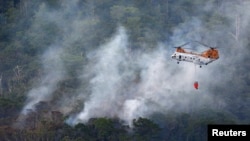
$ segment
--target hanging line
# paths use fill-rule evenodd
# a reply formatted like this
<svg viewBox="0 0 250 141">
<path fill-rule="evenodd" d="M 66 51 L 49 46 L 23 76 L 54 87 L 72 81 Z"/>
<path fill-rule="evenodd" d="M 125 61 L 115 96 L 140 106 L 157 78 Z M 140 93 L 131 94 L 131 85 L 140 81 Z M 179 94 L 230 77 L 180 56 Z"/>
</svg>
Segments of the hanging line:
<svg viewBox="0 0 250 141">
<path fill-rule="evenodd" d="M 196 78 L 197 80 L 196 73 L 196 64 L 194 64 L 194 80 L 197 81 Z"/>
<path fill-rule="evenodd" d="M 196 64 L 194 64 L 194 70 L 195 68 L 194 73 L 194 80 L 195 78 L 194 83 L 194 88 L 197 89 L 198 89 L 199 85 L 197 80 L 195 79 L 197 79 L 196 72 Z"/>
</svg>

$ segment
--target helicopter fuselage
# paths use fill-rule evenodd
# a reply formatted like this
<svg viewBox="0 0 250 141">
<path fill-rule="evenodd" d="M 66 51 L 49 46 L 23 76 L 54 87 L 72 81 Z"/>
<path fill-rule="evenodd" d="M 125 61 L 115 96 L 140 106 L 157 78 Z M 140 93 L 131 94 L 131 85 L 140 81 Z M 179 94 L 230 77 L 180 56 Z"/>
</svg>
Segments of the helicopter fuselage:
<svg viewBox="0 0 250 141">
<path fill-rule="evenodd" d="M 199 65 L 201 67 L 202 65 L 206 65 L 216 60 L 217 59 L 203 57 L 202 55 L 195 53 L 186 53 L 176 52 L 170 57 L 173 59 L 177 60 L 178 65 L 180 61 L 184 61 L 193 63 Z"/>
</svg>

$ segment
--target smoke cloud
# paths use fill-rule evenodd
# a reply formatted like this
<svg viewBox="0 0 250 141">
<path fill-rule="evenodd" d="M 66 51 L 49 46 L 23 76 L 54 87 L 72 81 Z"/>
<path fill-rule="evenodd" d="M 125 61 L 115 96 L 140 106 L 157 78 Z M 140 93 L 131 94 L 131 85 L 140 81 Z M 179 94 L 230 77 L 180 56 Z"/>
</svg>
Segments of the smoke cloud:
<svg viewBox="0 0 250 141">
<path fill-rule="evenodd" d="M 60 60 L 60 56 L 62 52 L 63 51 L 57 48 L 50 48 L 49 50 L 45 52 L 46 53 L 42 56 L 43 68 L 45 73 L 43 77 L 40 79 L 42 79 L 40 83 L 35 87 L 29 91 L 27 97 L 28 95 L 27 103 L 23 109 L 22 112 L 22 114 L 26 115 L 31 111 L 35 111 L 35 107 L 39 102 L 46 101 L 50 100 L 54 91 L 57 89 L 57 84 L 64 78 L 65 74 L 64 68 L 61 58 Z"/>
<path fill-rule="evenodd" d="M 129 30 L 122 26 L 118 26 L 117 31 L 101 45 L 91 44 L 91 38 L 90 37 L 98 22 L 98 18 L 86 16 L 79 12 L 77 5 L 77 1 L 68 1 L 64 0 L 62 4 L 64 10 L 54 11 L 49 10 L 45 5 L 41 6 L 37 14 L 31 30 L 34 32 L 41 31 L 41 23 L 48 21 L 57 27 L 59 33 L 63 33 L 58 37 L 54 38 L 41 59 L 43 63 L 44 74 L 40 82 L 27 93 L 27 102 L 21 113 L 26 115 L 29 109 L 35 110 L 35 105 L 41 101 L 46 101 L 55 100 L 52 107 L 62 112 L 69 117 L 66 122 L 71 125 L 75 125 L 79 123 L 86 122 L 92 118 L 100 117 L 119 118 L 127 124 L 132 125 L 132 120 L 139 117 L 148 117 L 155 113 L 160 113 L 166 115 L 171 112 L 182 113 L 190 113 L 202 109 L 207 108 L 219 110 L 228 106 L 217 90 L 224 91 L 227 83 L 232 80 L 231 76 L 236 70 L 232 67 L 226 70 L 226 66 L 236 64 L 245 56 L 244 49 L 248 42 L 245 36 L 249 32 L 242 29 L 248 29 L 249 17 L 245 10 L 236 8 L 238 10 L 234 17 L 228 13 L 236 7 L 233 5 L 223 4 L 217 7 L 209 3 L 204 7 L 204 12 L 217 10 L 219 15 L 225 17 L 231 21 L 232 25 L 222 25 L 225 23 L 211 23 L 203 21 L 199 16 L 191 18 L 176 27 L 168 41 L 158 43 L 157 47 L 150 51 L 142 49 L 134 50 L 130 48 Z M 170 56 L 175 51 L 174 47 L 193 40 L 201 41 L 212 46 L 218 46 L 220 53 L 220 59 L 200 69 L 192 63 L 180 62 L 179 66 Z M 66 78 L 68 71 L 62 58 L 71 48 L 75 47 L 77 42 L 81 42 L 83 48 L 87 48 L 91 45 L 92 49 L 88 49 L 84 54 L 86 58 L 81 65 L 82 70 L 76 74 L 80 82 L 80 86 L 70 93 L 63 94 L 60 99 L 54 100 L 53 96 L 59 82 Z M 234 21 L 238 14 L 240 18 L 240 31 L 236 37 Z M 186 46 L 199 51 L 203 51 L 207 48 L 203 48 L 198 44 L 193 42 Z M 198 91 L 193 88 L 193 81 L 199 81 L 200 86 Z M 244 9 L 249 9 L 249 3 L 244 3 Z M 234 58 L 229 56 L 236 52 Z M 74 52 L 77 57 L 81 55 Z M 214 24 L 211 28 L 208 24 Z M 60 42 L 61 47 L 56 43 Z M 238 45 L 242 46 L 236 49 Z M 75 16 L 68 16 L 70 14 Z"/>
<path fill-rule="evenodd" d="M 179 66 L 175 62 L 170 59 L 169 53 L 161 44 L 152 52 L 146 52 L 140 51 L 137 53 L 131 53 L 128 47 L 128 39 L 126 31 L 123 27 L 120 27 L 115 35 L 111 39 L 110 41 L 100 47 L 90 58 L 90 60 L 96 60 L 89 62 L 88 66 L 93 66 L 87 72 L 86 69 L 84 75 L 95 76 L 90 79 L 89 85 L 91 92 L 89 98 L 84 101 L 83 111 L 71 117 L 66 121 L 70 124 L 76 124 L 80 122 L 87 122 L 90 118 L 99 117 L 103 117 L 118 118 L 131 125 L 132 120 L 141 116 L 149 116 L 155 112 L 166 113 L 169 111 L 173 110 L 177 112 L 190 112 L 190 110 L 198 109 L 207 104 L 209 105 L 214 100 L 212 96 L 201 94 L 204 89 L 197 92 L 193 89 L 192 84 L 195 80 L 195 66 L 192 64 L 186 64 L 184 63 Z M 200 102 L 193 103 L 198 98 Z"/>
</svg>

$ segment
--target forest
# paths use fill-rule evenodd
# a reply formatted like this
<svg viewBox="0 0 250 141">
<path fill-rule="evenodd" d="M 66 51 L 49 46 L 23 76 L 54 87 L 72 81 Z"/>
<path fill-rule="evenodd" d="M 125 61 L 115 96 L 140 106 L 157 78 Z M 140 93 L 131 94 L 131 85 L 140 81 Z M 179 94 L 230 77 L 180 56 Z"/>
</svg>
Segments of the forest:
<svg viewBox="0 0 250 141">
<path fill-rule="evenodd" d="M 207 141 L 207 124 L 250 124 L 250 62 L 250 24 L 250 2 L 246 0 L 69 0 L 0 0 L 0 141 L 146 141 Z M 193 64 L 185 63 L 178 64 L 169 57 L 176 50 L 172 47 L 193 41 L 198 41 L 217 47 L 220 53 L 220 59 L 202 68 L 197 68 L 194 73 Z M 200 51 L 206 50 L 197 44 L 191 43 L 190 48 Z M 194 80 L 198 80 L 201 86 L 199 90 L 194 90 L 192 84 Z"/>
</svg>

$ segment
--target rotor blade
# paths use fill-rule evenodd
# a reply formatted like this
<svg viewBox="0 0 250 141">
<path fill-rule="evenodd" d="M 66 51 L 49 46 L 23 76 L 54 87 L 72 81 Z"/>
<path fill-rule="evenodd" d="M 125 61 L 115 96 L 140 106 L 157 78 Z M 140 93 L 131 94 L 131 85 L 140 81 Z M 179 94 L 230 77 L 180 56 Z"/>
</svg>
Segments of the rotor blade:
<svg viewBox="0 0 250 141">
<path fill-rule="evenodd" d="M 181 47 L 184 49 L 188 49 L 192 50 L 194 48 L 188 47 Z"/>
<path fill-rule="evenodd" d="M 193 41 L 196 42 L 206 47 L 210 47 L 209 48 L 211 47 L 203 43 L 198 41 Z"/>
<path fill-rule="evenodd" d="M 219 48 L 217 47 L 208 46 L 208 45 L 198 41 L 193 41 L 196 42 L 204 46 L 205 47 L 207 47 L 213 49 Z"/>
<path fill-rule="evenodd" d="M 188 42 L 186 43 L 185 43 L 179 46 L 173 47 L 176 48 L 182 47 L 188 44 L 190 43 Z"/>
<path fill-rule="evenodd" d="M 173 47 L 176 48 L 180 48 L 184 49 L 193 50 L 193 48 L 189 47 Z"/>
<path fill-rule="evenodd" d="M 182 45 L 181 46 L 181 47 L 185 46 L 190 43 L 188 42 Z"/>
</svg>

